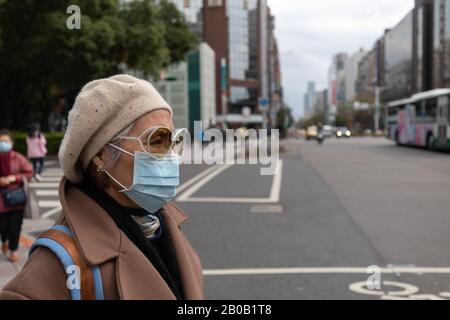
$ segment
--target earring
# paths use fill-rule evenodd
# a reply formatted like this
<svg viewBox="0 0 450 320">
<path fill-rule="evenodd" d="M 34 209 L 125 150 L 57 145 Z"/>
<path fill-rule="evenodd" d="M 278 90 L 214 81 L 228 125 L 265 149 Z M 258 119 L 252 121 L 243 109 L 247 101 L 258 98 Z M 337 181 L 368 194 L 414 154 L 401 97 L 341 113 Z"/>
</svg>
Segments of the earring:
<svg viewBox="0 0 450 320">
<path fill-rule="evenodd" d="M 98 174 L 103 173 L 104 172 L 104 168 L 101 166 L 97 166 L 96 171 Z"/>
</svg>

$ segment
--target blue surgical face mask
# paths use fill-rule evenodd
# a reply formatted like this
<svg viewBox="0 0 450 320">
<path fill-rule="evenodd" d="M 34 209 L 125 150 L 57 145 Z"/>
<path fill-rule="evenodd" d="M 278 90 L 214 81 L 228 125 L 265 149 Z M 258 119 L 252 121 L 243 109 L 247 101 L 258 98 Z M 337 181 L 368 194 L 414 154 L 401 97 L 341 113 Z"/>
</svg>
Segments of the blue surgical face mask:
<svg viewBox="0 0 450 320">
<path fill-rule="evenodd" d="M 0 153 L 6 153 L 12 150 L 12 144 L 9 142 L 4 141 L 0 141 Z"/>
<path fill-rule="evenodd" d="M 142 152 L 137 152 L 133 155 L 135 159 L 134 164 L 133 184 L 127 188 L 106 171 L 105 172 L 110 178 L 123 188 L 120 192 L 128 196 L 131 200 L 150 213 L 155 213 L 176 197 L 176 189 L 179 185 L 179 172 L 180 160 L 179 156 L 173 155 L 169 155 L 162 159 L 155 159 L 146 153 Z M 116 146 L 110 145 L 117 149 L 130 155 L 130 153 Z"/>
</svg>

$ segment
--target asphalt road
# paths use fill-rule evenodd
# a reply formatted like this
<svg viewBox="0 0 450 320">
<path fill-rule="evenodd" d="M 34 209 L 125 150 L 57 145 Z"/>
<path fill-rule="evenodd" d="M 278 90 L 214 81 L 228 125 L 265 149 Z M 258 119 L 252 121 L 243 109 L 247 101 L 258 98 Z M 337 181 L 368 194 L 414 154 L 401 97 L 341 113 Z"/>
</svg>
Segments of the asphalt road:
<svg viewBox="0 0 450 320">
<path fill-rule="evenodd" d="M 260 166 L 243 165 L 209 167 L 201 165 L 182 166 L 182 186 L 179 195 L 179 205 L 189 214 L 189 220 L 183 225 L 183 229 L 201 257 L 205 273 L 205 292 L 208 299 L 419 299 L 450 298 L 450 155 L 418 149 L 398 147 L 383 138 L 356 138 L 345 140 L 328 139 L 322 147 L 315 142 L 292 140 L 283 142 L 282 169 L 278 176 L 260 176 Z M 58 215 L 57 182 L 62 173 L 56 164 L 50 162 L 43 183 L 36 183 L 42 214 L 54 220 Z M 366 281 L 372 274 L 367 274 L 368 266 L 379 266 L 381 273 L 379 279 L 380 289 L 367 290 Z"/>
<path fill-rule="evenodd" d="M 329 140 L 321 147 L 317 143 L 292 140 L 284 143 L 282 178 L 279 203 L 274 205 L 245 203 L 245 199 L 268 199 L 275 178 L 260 176 L 258 166 L 233 166 L 206 181 L 184 202 L 178 203 L 189 215 L 190 219 L 184 224 L 184 230 L 202 258 L 205 274 L 206 297 L 210 299 L 357 299 L 450 298 L 450 162 L 449 155 L 418 149 L 398 147 L 382 138 L 356 138 L 347 140 Z M 381 267 L 380 289 L 367 290 L 366 281 L 372 274 L 366 274 L 366 268 L 373 265 Z M 187 166 L 182 169 L 184 182 L 200 174 L 206 167 Z"/>
</svg>

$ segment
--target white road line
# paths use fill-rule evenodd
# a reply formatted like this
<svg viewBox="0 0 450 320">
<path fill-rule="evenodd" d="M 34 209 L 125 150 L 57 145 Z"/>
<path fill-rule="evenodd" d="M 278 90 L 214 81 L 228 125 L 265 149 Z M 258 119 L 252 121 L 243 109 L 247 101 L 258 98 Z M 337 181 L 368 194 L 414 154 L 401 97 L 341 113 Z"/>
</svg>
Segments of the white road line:
<svg viewBox="0 0 450 320">
<path fill-rule="evenodd" d="M 212 174 L 205 178 L 209 179 L 204 183 L 199 186 L 197 184 L 184 194 L 177 199 L 178 202 L 185 202 L 208 203 L 226 203 L 249 204 L 270 204 L 279 203 L 280 199 L 283 169 L 283 162 L 284 161 L 280 160 L 277 165 L 277 166 L 273 180 L 270 196 L 269 198 L 236 198 L 206 197 L 190 197 L 213 178 L 219 174 L 220 172 Z"/>
<path fill-rule="evenodd" d="M 42 200 L 38 201 L 38 207 L 41 208 L 54 208 L 60 206 L 60 201 L 58 200 Z"/>
<path fill-rule="evenodd" d="M 59 183 L 43 183 L 31 182 L 33 183 L 29 183 L 29 187 L 38 189 L 39 188 L 54 188 L 58 189 L 59 187 Z"/>
<path fill-rule="evenodd" d="M 61 180 L 61 176 L 57 176 L 51 177 L 46 176 L 41 178 L 41 182 L 59 182 Z"/>
<path fill-rule="evenodd" d="M 43 213 L 41 216 L 43 218 L 49 218 L 49 217 L 59 213 L 62 209 L 61 205 L 58 206 L 48 211 Z"/>
<path fill-rule="evenodd" d="M 187 202 L 210 203 L 226 203 L 247 204 L 269 204 L 278 203 L 278 201 L 273 201 L 269 198 L 211 198 L 194 197 L 190 197 L 186 199 L 177 199 L 178 202 Z"/>
<path fill-rule="evenodd" d="M 209 174 L 204 177 L 198 182 L 184 193 L 176 199 L 179 202 L 183 202 L 200 189 L 214 178 L 220 174 L 224 171 L 232 166 L 233 165 L 221 165 L 216 168 L 216 169 L 211 171 Z"/>
<path fill-rule="evenodd" d="M 177 189 L 177 193 L 179 194 L 192 185 L 202 178 L 207 175 L 213 171 L 217 170 L 220 165 L 216 165 L 214 166 L 209 168 L 205 170 L 196 176 L 189 180 L 179 187 Z"/>
<path fill-rule="evenodd" d="M 226 269 L 206 270 L 202 271 L 205 276 L 231 276 L 254 275 L 282 275 L 305 274 L 367 274 L 367 267 L 317 267 L 315 268 L 269 268 L 239 269 Z M 380 272 L 383 274 L 414 274 L 418 275 L 425 274 L 450 274 L 450 268 L 442 267 L 409 267 L 405 268 L 380 268 Z"/>
<path fill-rule="evenodd" d="M 36 195 L 39 196 L 58 196 L 58 190 L 36 190 Z"/>
<path fill-rule="evenodd" d="M 59 165 L 59 161 L 57 160 L 49 160 L 44 162 L 45 166 L 55 165 Z"/>
<path fill-rule="evenodd" d="M 270 197 L 271 202 L 276 203 L 278 203 L 280 199 L 281 187 L 283 168 L 283 160 L 279 160 L 277 163 L 276 173 L 273 180 L 271 192 Z"/>
<path fill-rule="evenodd" d="M 58 172 L 52 173 L 51 172 L 49 173 L 41 174 L 41 176 L 45 178 L 49 177 L 47 178 L 52 178 L 56 177 L 58 178 L 62 178 L 63 176 L 62 172 Z"/>
<path fill-rule="evenodd" d="M 50 173 L 61 173 L 64 171 L 60 168 L 45 168 L 43 172 L 43 174 Z"/>
</svg>

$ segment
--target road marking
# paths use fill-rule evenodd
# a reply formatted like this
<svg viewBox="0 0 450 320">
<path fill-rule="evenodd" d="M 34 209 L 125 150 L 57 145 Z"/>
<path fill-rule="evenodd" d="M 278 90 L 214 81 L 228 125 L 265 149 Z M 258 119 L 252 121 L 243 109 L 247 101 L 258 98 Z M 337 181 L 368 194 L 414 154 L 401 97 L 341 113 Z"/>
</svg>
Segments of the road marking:
<svg viewBox="0 0 450 320">
<path fill-rule="evenodd" d="M 46 168 L 45 170 L 44 168 L 43 174 L 52 173 L 61 173 L 62 175 L 63 171 L 61 168 Z"/>
<path fill-rule="evenodd" d="M 204 270 L 203 273 L 206 276 L 230 276 L 253 275 L 271 275 L 316 274 L 367 274 L 367 267 L 312 267 L 306 268 L 264 268 L 242 269 L 226 269 Z M 413 274 L 417 275 L 428 274 L 450 274 L 450 268 L 430 267 L 410 267 L 408 268 L 380 268 L 380 272 L 383 274 L 393 274 L 397 273 L 404 274 Z"/>
<path fill-rule="evenodd" d="M 41 200 L 37 202 L 39 203 L 38 204 L 39 208 L 54 208 L 60 206 L 60 202 L 59 200 L 53 201 L 55 200 Z"/>
<path fill-rule="evenodd" d="M 60 176 L 48 177 L 46 176 L 41 178 L 41 182 L 58 182 L 62 179 L 61 178 Z"/>
<path fill-rule="evenodd" d="M 282 177 L 283 171 L 283 160 L 279 160 L 277 164 L 276 173 L 274 176 L 271 191 L 269 198 L 236 198 L 206 197 L 190 197 L 211 180 L 222 172 L 227 169 L 231 166 L 223 167 L 218 170 L 214 171 L 179 197 L 177 199 L 178 202 L 187 202 L 210 203 L 226 203 L 249 204 L 274 204 L 279 203 L 280 199 Z"/>
<path fill-rule="evenodd" d="M 365 281 L 359 282 L 353 283 L 349 285 L 349 289 L 354 292 L 359 294 L 379 296 L 409 296 L 419 292 L 419 288 L 415 286 L 410 284 L 397 282 L 387 281 L 383 281 L 383 286 L 394 287 L 401 288 L 397 291 L 392 291 L 386 292 L 379 290 L 372 290 L 367 288 L 367 282 Z"/>
<path fill-rule="evenodd" d="M 37 190 L 35 191 L 37 196 L 58 196 L 58 190 Z"/>
<path fill-rule="evenodd" d="M 269 198 L 219 198 L 207 197 L 209 198 L 203 197 L 194 197 L 196 198 L 191 197 L 193 198 L 181 199 L 177 199 L 177 202 L 187 202 L 187 203 L 191 202 L 206 203 L 225 203 L 248 204 L 271 204 L 276 203 L 278 202 L 274 202 Z"/>
<path fill-rule="evenodd" d="M 180 196 L 177 199 L 178 202 L 186 202 L 186 200 L 190 198 L 190 196 L 196 192 L 209 182 L 214 178 L 232 166 L 233 165 L 220 165 L 215 167 L 215 170 L 212 170 L 198 182 L 184 193 Z"/>
<path fill-rule="evenodd" d="M 250 211 L 251 213 L 264 214 L 278 214 L 283 213 L 283 207 L 280 205 L 255 205 L 251 207 Z"/>
<path fill-rule="evenodd" d="M 62 172 L 46 172 L 41 175 L 43 177 L 58 177 L 62 178 L 63 174 Z"/>
<path fill-rule="evenodd" d="M 59 187 L 59 183 L 42 183 L 33 182 L 28 184 L 28 186 L 32 188 L 54 188 L 58 189 Z"/>
<path fill-rule="evenodd" d="M 41 216 L 43 218 L 49 218 L 49 217 L 59 213 L 60 211 L 61 213 L 62 208 L 60 204 L 56 207 L 55 207 L 52 209 L 48 211 L 43 213 Z"/>
<path fill-rule="evenodd" d="M 177 193 L 179 194 L 192 185 L 213 171 L 217 170 L 220 165 L 216 165 L 214 166 L 209 168 L 205 170 L 196 176 L 189 180 L 185 183 L 179 187 L 177 189 Z"/>
<path fill-rule="evenodd" d="M 272 186 L 270 198 L 273 203 L 278 203 L 280 198 L 281 188 L 282 177 L 283 167 L 283 160 L 279 160 L 277 163 L 276 174 L 275 174 Z"/>
</svg>

